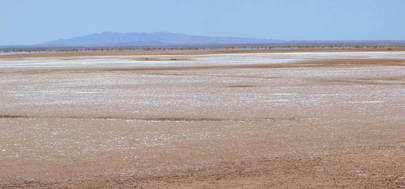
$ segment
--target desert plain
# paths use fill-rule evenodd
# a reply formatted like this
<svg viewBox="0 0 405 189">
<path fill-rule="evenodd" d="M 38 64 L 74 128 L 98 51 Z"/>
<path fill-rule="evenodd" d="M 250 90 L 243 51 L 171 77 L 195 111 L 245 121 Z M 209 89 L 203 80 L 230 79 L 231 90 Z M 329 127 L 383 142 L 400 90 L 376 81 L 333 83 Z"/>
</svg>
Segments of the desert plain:
<svg viewBox="0 0 405 189">
<path fill-rule="evenodd" d="M 0 188 L 405 188 L 405 51 L 319 51 L 311 51 L 190 53 L 106 53 L 73 55 L 69 54 L 14 55 L 0 55 Z"/>
</svg>

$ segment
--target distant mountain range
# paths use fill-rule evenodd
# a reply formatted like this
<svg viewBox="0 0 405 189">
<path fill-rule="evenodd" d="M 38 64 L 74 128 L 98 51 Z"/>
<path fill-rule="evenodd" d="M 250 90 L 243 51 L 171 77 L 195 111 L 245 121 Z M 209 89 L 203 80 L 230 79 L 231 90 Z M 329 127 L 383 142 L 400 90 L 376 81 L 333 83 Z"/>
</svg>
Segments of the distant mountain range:
<svg viewBox="0 0 405 189">
<path fill-rule="evenodd" d="M 125 47 L 144 47 L 167 46 L 186 46 L 209 45 L 235 45 L 258 44 L 280 43 L 284 41 L 279 40 L 235 37 L 220 37 L 198 36 L 166 32 L 144 33 L 140 33 L 136 32 L 128 33 L 106 32 L 67 39 L 61 39 L 36 45 L 34 46 L 55 47 L 116 47 L 120 46 Z"/>
<path fill-rule="evenodd" d="M 238 45 L 242 46 L 251 45 L 265 45 L 282 47 L 297 46 L 338 46 L 369 45 L 405 45 L 405 41 L 397 40 L 317 40 L 299 41 L 289 40 L 290 41 L 281 40 L 252 38 L 232 37 L 223 37 L 201 36 L 164 32 L 145 33 L 137 32 L 126 33 L 108 32 L 100 33 L 71 38 L 69 39 L 61 39 L 33 45 L 14 45 L 0 46 L 0 50 L 11 49 L 45 49 L 52 48 L 56 49 L 63 48 L 115 48 L 120 47 L 127 48 L 172 47 L 203 47 L 226 46 Z"/>
</svg>

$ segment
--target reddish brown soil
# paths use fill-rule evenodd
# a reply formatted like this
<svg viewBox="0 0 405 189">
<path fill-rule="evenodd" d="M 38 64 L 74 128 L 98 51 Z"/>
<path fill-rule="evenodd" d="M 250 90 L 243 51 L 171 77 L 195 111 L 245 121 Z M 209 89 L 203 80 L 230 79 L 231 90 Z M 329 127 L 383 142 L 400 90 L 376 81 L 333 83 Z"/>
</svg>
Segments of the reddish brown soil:
<svg viewBox="0 0 405 189">
<path fill-rule="evenodd" d="M 405 188 L 405 182 L 405 59 L 329 59 L 283 64 L 216 65 L 130 66 L 82 66 L 63 68 L 14 67 L 0 69 L 0 188 L 354 188 Z M 155 61 L 160 58 L 150 57 Z M 188 61 L 189 57 L 180 60 Z"/>
</svg>

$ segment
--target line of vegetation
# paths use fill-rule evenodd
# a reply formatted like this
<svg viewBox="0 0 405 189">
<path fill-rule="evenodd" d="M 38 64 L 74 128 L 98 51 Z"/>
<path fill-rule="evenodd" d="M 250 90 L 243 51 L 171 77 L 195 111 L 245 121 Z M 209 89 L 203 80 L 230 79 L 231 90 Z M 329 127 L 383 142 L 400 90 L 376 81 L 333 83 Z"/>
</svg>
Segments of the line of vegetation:
<svg viewBox="0 0 405 189">
<path fill-rule="evenodd" d="M 191 46 L 185 47 L 54 47 L 32 48 L 16 48 L 0 49 L 0 52 L 7 53 L 35 53 L 65 53 L 88 52 L 114 52 L 137 51 L 211 51 L 234 50 L 259 50 L 282 49 L 383 49 L 387 50 L 404 49 L 405 45 L 392 45 L 380 44 L 376 45 L 358 44 L 274 44 L 270 45 L 248 45 L 216 46 L 201 46 L 195 47 Z"/>
</svg>

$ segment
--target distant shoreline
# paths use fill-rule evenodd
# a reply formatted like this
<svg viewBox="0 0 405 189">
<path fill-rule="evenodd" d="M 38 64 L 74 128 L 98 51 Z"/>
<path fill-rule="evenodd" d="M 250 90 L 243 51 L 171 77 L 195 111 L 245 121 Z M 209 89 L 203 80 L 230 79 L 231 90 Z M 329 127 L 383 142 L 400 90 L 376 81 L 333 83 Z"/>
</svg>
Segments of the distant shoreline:
<svg viewBox="0 0 405 189">
<path fill-rule="evenodd" d="M 278 53 L 301 52 L 345 52 L 343 51 L 354 52 L 387 51 L 405 51 L 405 46 L 356 46 L 338 47 L 318 46 L 296 47 L 281 47 L 259 46 L 240 47 L 236 46 L 234 47 L 215 47 L 207 48 L 209 47 L 177 48 L 93 48 L 85 49 L 87 48 L 79 49 L 40 49 L 24 50 L 26 49 L 18 50 L 0 50 L 0 58 L 23 58 L 46 57 L 51 57 L 94 56 L 115 56 L 138 55 L 194 55 L 217 54 L 226 54 L 249 53 Z"/>
</svg>

